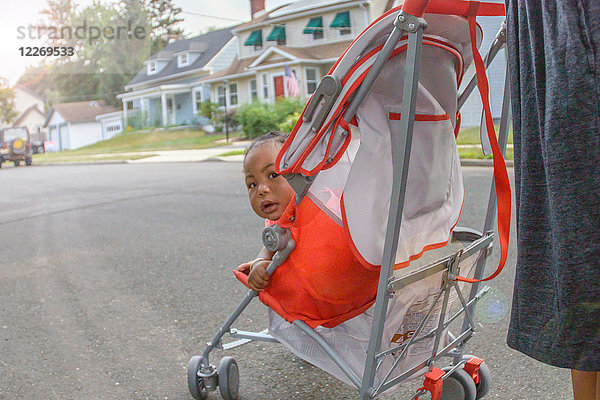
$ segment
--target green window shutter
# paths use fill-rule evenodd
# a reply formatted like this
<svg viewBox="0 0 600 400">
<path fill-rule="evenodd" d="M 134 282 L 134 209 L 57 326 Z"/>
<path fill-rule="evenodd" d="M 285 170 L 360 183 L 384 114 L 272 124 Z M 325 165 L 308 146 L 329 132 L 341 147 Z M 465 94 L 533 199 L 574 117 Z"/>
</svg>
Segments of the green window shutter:
<svg viewBox="0 0 600 400">
<path fill-rule="evenodd" d="M 286 39 L 285 27 L 283 26 L 274 26 L 273 29 L 267 38 L 267 41 L 285 41 Z"/>
<path fill-rule="evenodd" d="M 323 19 L 320 15 L 320 17 L 317 17 L 311 18 L 309 22 L 303 31 L 304 34 L 311 34 L 315 31 L 322 30 L 323 26 Z"/>
<path fill-rule="evenodd" d="M 351 27 L 350 22 L 350 18 L 349 11 L 344 11 L 346 12 L 341 12 L 337 14 L 332 23 L 330 26 L 332 28 L 349 28 Z"/>
<path fill-rule="evenodd" d="M 244 44 L 246 46 L 251 46 L 253 45 L 262 46 L 262 31 L 260 30 L 254 30 Z"/>
</svg>

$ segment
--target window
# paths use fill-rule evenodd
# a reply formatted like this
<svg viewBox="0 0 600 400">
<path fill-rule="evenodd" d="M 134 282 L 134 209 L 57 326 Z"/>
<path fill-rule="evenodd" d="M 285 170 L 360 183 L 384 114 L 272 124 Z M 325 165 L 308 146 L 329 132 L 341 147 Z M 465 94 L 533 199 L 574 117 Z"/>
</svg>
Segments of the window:
<svg viewBox="0 0 600 400">
<path fill-rule="evenodd" d="M 317 87 L 317 72 L 315 68 L 307 68 L 306 71 L 306 76 L 307 92 L 309 95 L 315 92 L 315 91 Z"/>
<path fill-rule="evenodd" d="M 330 27 L 330 28 L 338 30 L 340 36 L 347 35 L 351 33 L 350 12 L 348 11 L 337 13 Z"/>
<path fill-rule="evenodd" d="M 226 101 L 225 86 L 221 84 L 219 84 L 217 90 L 217 98 L 218 96 L 217 102 L 219 105 L 220 106 L 226 106 Z"/>
<path fill-rule="evenodd" d="M 263 97 L 264 99 L 268 99 L 269 97 L 269 86 L 267 76 L 267 74 L 263 74 L 262 76 L 263 92 Z"/>
<path fill-rule="evenodd" d="M 178 56 L 178 67 L 182 67 L 186 66 L 190 64 L 190 57 L 188 53 L 183 53 Z"/>
<path fill-rule="evenodd" d="M 307 25 L 303 31 L 304 34 L 310 34 L 313 36 L 313 40 L 318 40 L 324 38 L 323 31 L 323 20 L 322 15 L 318 17 L 314 17 L 310 19 Z"/>
<path fill-rule="evenodd" d="M 151 62 L 148 64 L 147 71 L 148 75 L 152 75 L 158 72 L 158 69 L 157 62 Z"/>
<path fill-rule="evenodd" d="M 344 29 L 340 29 L 339 31 L 339 35 L 342 36 L 351 34 L 351 29 L 347 28 L 347 30 L 345 27 Z"/>
<path fill-rule="evenodd" d="M 195 91 L 194 92 L 194 98 L 193 96 L 194 104 L 194 113 L 197 114 L 200 110 L 200 105 L 202 101 L 202 90 L 203 89 L 199 88 Z"/>
<path fill-rule="evenodd" d="M 244 44 L 246 46 L 254 46 L 254 50 L 260 50 L 262 47 L 262 30 L 256 30 L 251 33 L 249 37 Z"/>
<path fill-rule="evenodd" d="M 257 100 L 258 98 L 257 85 L 257 81 L 254 79 L 253 79 L 249 81 L 250 100 L 253 101 Z"/>
<path fill-rule="evenodd" d="M 232 83 L 230 84 L 229 85 L 229 104 L 232 105 L 237 105 L 238 103 L 237 83 Z"/>
<path fill-rule="evenodd" d="M 107 125 L 106 130 L 109 133 L 117 132 L 121 130 L 120 122 L 115 124 Z"/>
<path fill-rule="evenodd" d="M 267 41 L 276 41 L 278 45 L 285 45 L 286 43 L 286 39 L 285 26 L 278 25 L 273 27 L 273 29 L 267 38 Z"/>
</svg>

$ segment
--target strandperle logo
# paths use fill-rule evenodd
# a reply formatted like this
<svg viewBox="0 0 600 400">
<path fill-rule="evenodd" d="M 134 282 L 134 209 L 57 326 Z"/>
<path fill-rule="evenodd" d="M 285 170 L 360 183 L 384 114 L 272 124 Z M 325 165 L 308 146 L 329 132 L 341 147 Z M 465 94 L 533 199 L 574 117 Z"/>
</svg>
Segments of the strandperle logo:
<svg viewBox="0 0 600 400">
<path fill-rule="evenodd" d="M 21 26 L 17 27 L 17 39 L 22 40 L 26 39 L 35 40 L 46 38 L 52 40 L 64 40 L 68 41 L 77 40 L 87 40 L 89 44 L 101 39 L 104 40 L 142 40 L 146 38 L 146 29 L 142 26 L 134 26 L 133 22 L 129 20 L 126 25 L 97 27 L 99 26 L 89 25 L 85 19 L 82 24 L 74 27 L 70 26 L 63 26 L 59 27 L 35 25 Z"/>
</svg>

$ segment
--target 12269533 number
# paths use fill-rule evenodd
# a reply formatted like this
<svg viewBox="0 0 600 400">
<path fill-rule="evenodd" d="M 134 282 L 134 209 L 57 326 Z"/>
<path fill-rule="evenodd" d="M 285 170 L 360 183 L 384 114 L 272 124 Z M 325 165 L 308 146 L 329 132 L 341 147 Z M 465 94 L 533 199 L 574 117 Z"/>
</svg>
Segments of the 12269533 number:
<svg viewBox="0 0 600 400">
<path fill-rule="evenodd" d="M 60 47 L 56 46 L 54 47 L 20 47 L 19 49 L 21 56 L 31 56 L 35 57 L 39 56 L 43 57 L 50 56 L 74 56 L 74 47 Z"/>
</svg>

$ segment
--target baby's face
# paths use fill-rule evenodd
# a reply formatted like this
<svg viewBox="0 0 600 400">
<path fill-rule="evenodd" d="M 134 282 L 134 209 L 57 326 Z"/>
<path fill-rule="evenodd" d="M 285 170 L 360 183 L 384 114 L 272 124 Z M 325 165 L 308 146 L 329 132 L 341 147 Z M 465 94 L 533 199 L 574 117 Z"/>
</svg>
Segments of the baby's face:
<svg viewBox="0 0 600 400">
<path fill-rule="evenodd" d="M 271 220 L 275 220 L 279 219 L 293 196 L 296 194 L 285 178 L 275 173 L 275 160 L 281 145 L 270 142 L 258 146 L 250 151 L 247 155 L 244 164 L 245 182 L 248 190 L 248 194 L 251 205 L 256 214 L 263 218 Z"/>
</svg>

